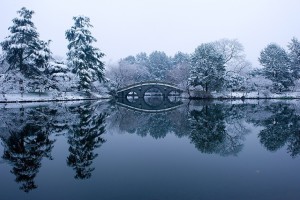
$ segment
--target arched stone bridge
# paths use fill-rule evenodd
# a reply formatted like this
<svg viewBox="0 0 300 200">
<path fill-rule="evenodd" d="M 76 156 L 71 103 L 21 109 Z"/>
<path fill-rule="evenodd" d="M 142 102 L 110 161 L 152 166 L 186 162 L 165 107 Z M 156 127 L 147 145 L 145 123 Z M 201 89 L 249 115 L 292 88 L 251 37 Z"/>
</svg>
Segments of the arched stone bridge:
<svg viewBox="0 0 300 200">
<path fill-rule="evenodd" d="M 121 106 L 138 111 L 147 112 L 163 112 L 168 111 L 174 109 L 182 104 L 181 100 L 177 98 L 183 91 L 179 88 L 174 85 L 168 83 L 153 81 L 143 82 L 127 86 L 117 91 L 117 103 Z M 152 89 L 162 94 L 158 94 L 160 95 L 155 94 L 152 96 L 146 96 L 147 91 L 149 91 Z M 176 92 L 171 95 L 170 92 Z"/>
<path fill-rule="evenodd" d="M 154 81 L 149 81 L 147 82 L 142 82 L 130 85 L 125 87 L 118 90 L 117 91 L 117 97 L 120 98 L 127 98 L 127 97 L 131 92 L 130 96 L 131 95 L 133 94 L 139 98 L 143 98 L 144 97 L 146 92 L 151 89 L 155 89 L 159 90 L 164 98 L 165 98 L 172 92 L 176 92 L 180 95 L 183 91 L 181 89 L 174 85 L 169 83 Z"/>
</svg>

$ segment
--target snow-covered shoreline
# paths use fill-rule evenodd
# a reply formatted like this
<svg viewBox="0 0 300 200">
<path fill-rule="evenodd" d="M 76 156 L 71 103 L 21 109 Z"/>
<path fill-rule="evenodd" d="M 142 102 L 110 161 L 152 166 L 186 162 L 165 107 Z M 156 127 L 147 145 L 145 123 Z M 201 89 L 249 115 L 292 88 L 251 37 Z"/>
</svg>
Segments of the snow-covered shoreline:
<svg viewBox="0 0 300 200">
<path fill-rule="evenodd" d="M 256 92 L 258 91 L 254 91 L 252 92 L 247 92 L 249 93 L 241 92 L 224 92 L 216 93 L 218 92 L 209 93 L 209 95 L 208 95 L 204 93 L 194 93 L 192 92 L 190 97 L 188 94 L 183 94 L 184 98 L 197 99 L 300 99 L 300 93 L 299 91 L 295 92 L 272 93 L 268 91 L 264 91 Z"/>
<path fill-rule="evenodd" d="M 49 93 L 28 93 L 20 94 L 22 93 L 14 94 L 0 94 L 0 103 L 20 103 L 41 102 L 48 102 L 67 101 L 75 101 L 90 100 L 109 99 L 112 97 L 108 95 L 102 95 L 94 93 L 88 96 L 86 94 L 77 92 L 64 92 L 62 93 L 55 93 L 57 94 Z"/>
<path fill-rule="evenodd" d="M 93 100 L 110 99 L 114 97 L 106 94 L 91 93 L 90 95 L 86 95 L 86 93 L 78 92 L 63 92 L 61 93 L 28 93 L 20 94 L 22 93 L 12 94 L 0 94 L 0 103 L 21 103 L 44 102 L 79 101 L 89 100 Z M 300 99 L 300 92 L 287 92 L 279 94 L 273 93 L 259 92 L 261 93 L 255 92 L 244 93 L 242 92 L 229 92 L 225 93 L 211 93 L 211 97 L 205 97 L 201 96 L 193 95 L 189 97 L 187 94 L 182 94 L 182 98 L 197 100 L 206 99 L 227 99 L 231 100 L 250 99 L 276 99 L 280 100 L 291 99 Z"/>
</svg>

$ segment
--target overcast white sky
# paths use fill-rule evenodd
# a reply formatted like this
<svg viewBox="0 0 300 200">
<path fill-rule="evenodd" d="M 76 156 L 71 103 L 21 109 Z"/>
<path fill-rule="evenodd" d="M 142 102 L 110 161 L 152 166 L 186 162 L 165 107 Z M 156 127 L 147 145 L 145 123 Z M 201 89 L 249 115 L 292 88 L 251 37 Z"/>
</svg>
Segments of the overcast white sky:
<svg viewBox="0 0 300 200">
<path fill-rule="evenodd" d="M 91 23 L 94 27 L 91 31 L 93 35 L 98 41 L 95 45 L 106 54 L 105 62 L 116 61 L 120 58 L 143 52 L 149 53 L 155 50 L 164 51 L 169 55 L 173 55 L 179 51 L 190 53 L 200 44 L 224 38 L 237 39 L 244 45 L 247 56 L 254 66 L 258 65 L 257 59 L 261 50 L 269 43 L 274 42 L 285 47 L 293 37 L 300 39 L 300 28 L 299 24 L 300 16 L 300 0 L 180 0 L 62 0 L 0 0 L 0 42 L 9 34 L 8 27 L 12 25 L 12 19 L 17 16 L 16 11 L 24 6 L 35 11 L 33 19 L 42 40 L 52 39 L 51 49 L 54 55 L 66 56 L 67 48 L 67 42 L 65 38 L 65 31 L 73 25 L 72 16 L 83 15 L 90 17 Z"/>
</svg>

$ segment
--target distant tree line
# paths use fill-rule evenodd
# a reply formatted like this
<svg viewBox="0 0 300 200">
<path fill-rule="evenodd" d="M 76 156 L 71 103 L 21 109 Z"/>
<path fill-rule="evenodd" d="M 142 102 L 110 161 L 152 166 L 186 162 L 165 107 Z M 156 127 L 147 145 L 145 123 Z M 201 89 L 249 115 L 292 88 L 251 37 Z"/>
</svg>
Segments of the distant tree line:
<svg viewBox="0 0 300 200">
<path fill-rule="evenodd" d="M 192 88 L 194 96 L 200 95 L 208 95 L 212 92 L 235 91 L 239 91 L 245 93 L 253 91 L 261 91 L 282 92 L 294 90 L 300 78 L 300 42 L 294 37 L 288 46 L 289 52 L 287 52 L 282 48 L 275 44 L 268 45 L 260 54 L 259 61 L 263 68 L 253 68 L 251 64 L 246 58 L 242 44 L 235 40 L 223 39 L 213 42 L 202 44 L 196 48 L 192 54 L 180 52 L 176 53 L 173 57 L 167 56 L 165 52 L 161 51 L 154 51 L 148 55 L 144 52 L 140 53 L 135 56 L 131 55 L 122 59 L 115 65 L 109 66 L 107 75 L 115 89 L 137 82 L 152 80 L 159 80 L 174 83 L 189 92 Z"/>
</svg>

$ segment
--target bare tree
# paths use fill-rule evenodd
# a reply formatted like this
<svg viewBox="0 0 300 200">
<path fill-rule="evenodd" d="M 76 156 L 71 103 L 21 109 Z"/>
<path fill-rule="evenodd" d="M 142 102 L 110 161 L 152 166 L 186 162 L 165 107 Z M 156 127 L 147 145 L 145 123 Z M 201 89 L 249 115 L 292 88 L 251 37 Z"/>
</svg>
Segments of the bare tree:
<svg viewBox="0 0 300 200">
<path fill-rule="evenodd" d="M 220 39 L 222 40 L 215 41 L 214 44 L 215 49 L 222 55 L 225 61 L 225 65 L 226 71 L 232 71 L 242 75 L 244 75 L 251 70 L 252 67 L 250 62 L 246 60 L 246 56 L 244 53 L 244 49 L 243 45 L 237 40 L 235 39 L 229 40 L 231 39 Z"/>
</svg>

